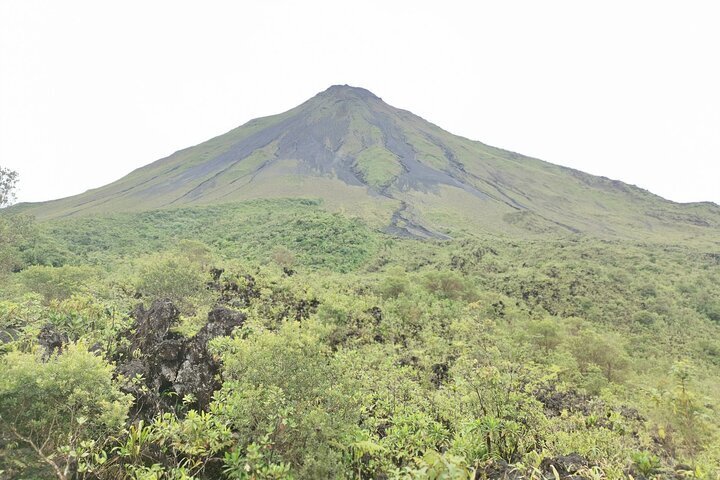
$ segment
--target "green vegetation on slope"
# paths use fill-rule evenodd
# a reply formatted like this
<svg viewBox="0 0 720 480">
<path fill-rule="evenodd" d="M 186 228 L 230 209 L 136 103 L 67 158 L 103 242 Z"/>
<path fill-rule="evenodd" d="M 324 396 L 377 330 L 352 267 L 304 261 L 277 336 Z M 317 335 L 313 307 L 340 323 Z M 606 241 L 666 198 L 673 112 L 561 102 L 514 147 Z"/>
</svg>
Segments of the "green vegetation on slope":
<svg viewBox="0 0 720 480">
<path fill-rule="evenodd" d="M 0 289 L 0 478 L 225 478 L 229 479 L 350 478 L 445 479 L 494 478 L 515 474 L 518 478 L 717 478 L 720 473 L 720 255 L 696 247 L 604 241 L 582 236 L 552 240 L 526 240 L 478 235 L 437 242 L 393 238 L 374 231 L 361 222 L 325 212 L 317 202 L 284 200 L 71 219 L 34 225 L 25 218 L 0 216 L 2 226 L 24 225 L 0 244 L 5 259 Z M 216 386 L 211 382 L 193 394 L 181 388 L 193 379 L 179 372 L 198 358 L 218 363 Z M 215 336 L 206 346 L 187 343 L 208 337 L 207 327 L 223 315 L 242 319 L 232 334 Z M 141 322 L 168 320 L 154 328 Z M 568 472 L 568 458 L 578 464 Z"/>
<path fill-rule="evenodd" d="M 379 146 L 375 146 L 363 150 L 356 158 L 356 167 L 366 182 L 370 185 L 377 188 L 384 188 L 390 185 L 395 178 L 403 171 L 402 166 L 395 155 L 391 152 Z"/>
<path fill-rule="evenodd" d="M 87 263 L 103 265 L 115 262 L 118 257 L 131 257 L 166 249 L 183 239 L 194 239 L 205 243 L 227 258 L 241 258 L 256 262 L 267 257 L 268 253 L 278 249 L 290 249 L 302 264 L 315 268 L 330 268 L 340 271 L 347 271 L 357 267 L 379 248 L 378 239 L 364 223 L 322 210 L 317 200 L 285 200 L 269 201 L 260 200 L 236 204 L 202 207 L 169 209 L 130 214 L 84 217 L 48 222 L 41 225 L 42 232 L 24 253 L 34 262 L 58 265 L 64 263 L 80 264 Z"/>
</svg>

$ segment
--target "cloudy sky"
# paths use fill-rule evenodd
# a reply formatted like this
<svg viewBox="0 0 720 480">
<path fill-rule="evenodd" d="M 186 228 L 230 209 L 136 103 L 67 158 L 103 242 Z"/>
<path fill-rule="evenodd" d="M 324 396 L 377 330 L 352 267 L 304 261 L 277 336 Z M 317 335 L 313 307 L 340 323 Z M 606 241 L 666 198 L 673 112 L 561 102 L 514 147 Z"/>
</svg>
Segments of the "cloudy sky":
<svg viewBox="0 0 720 480">
<path fill-rule="evenodd" d="M 392 105 L 408 109 L 454 133 L 556 163 L 635 184 L 676 201 L 720 200 L 720 62 L 718 58 L 720 8 L 717 1 L 462 1 L 211 1 L 73 1 L 2 0 L 0 7 L 0 164 L 20 171 L 19 201 L 39 201 L 71 195 L 108 183 L 138 167 L 238 126 L 249 119 L 285 111 L 334 83 L 366 87 Z"/>
</svg>

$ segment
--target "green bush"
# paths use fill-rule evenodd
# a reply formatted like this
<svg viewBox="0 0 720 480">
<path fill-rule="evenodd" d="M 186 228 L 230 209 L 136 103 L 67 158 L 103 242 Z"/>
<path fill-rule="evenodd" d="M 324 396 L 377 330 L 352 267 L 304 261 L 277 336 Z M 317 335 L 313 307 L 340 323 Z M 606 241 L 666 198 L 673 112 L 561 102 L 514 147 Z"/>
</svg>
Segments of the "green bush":
<svg viewBox="0 0 720 480">
<path fill-rule="evenodd" d="M 276 332 L 265 331 L 252 334 L 245 338 L 231 339 L 217 343 L 217 351 L 221 353 L 225 364 L 224 373 L 225 382 L 212 407 L 213 411 L 236 432 L 239 447 L 249 449 L 253 445 L 271 445 L 271 454 L 262 460 L 270 464 L 289 464 L 301 478 L 335 478 L 342 475 L 344 450 L 339 447 L 354 433 L 359 417 L 359 408 L 351 393 L 351 384 L 334 365 L 331 353 L 320 340 L 316 326 L 309 324 L 286 323 Z"/>
<path fill-rule="evenodd" d="M 41 294 L 46 301 L 67 299 L 75 293 L 83 293 L 102 276 L 98 269 L 87 266 L 72 266 L 66 265 L 61 267 L 39 266 L 31 266 L 19 273 L 19 280 L 27 290 Z"/>
<path fill-rule="evenodd" d="M 113 368 L 100 357 L 89 352 L 83 344 L 70 344 L 61 355 L 54 355 L 46 360 L 41 359 L 40 353 L 26 353 L 12 351 L 0 358 L 0 414 L 1 436 L 6 441 L 13 441 L 30 450 L 36 462 L 47 465 L 59 479 L 73 478 L 74 469 L 83 469 L 83 454 L 109 442 L 110 436 L 115 434 L 123 427 L 131 400 L 129 396 L 122 394 L 113 380 Z"/>
<path fill-rule="evenodd" d="M 164 254 L 147 257 L 141 261 L 134 287 L 142 297 L 150 301 L 156 299 L 167 299 L 179 304 L 183 304 L 203 291 L 206 275 L 200 264 L 196 263 L 185 256 L 176 254 Z"/>
</svg>

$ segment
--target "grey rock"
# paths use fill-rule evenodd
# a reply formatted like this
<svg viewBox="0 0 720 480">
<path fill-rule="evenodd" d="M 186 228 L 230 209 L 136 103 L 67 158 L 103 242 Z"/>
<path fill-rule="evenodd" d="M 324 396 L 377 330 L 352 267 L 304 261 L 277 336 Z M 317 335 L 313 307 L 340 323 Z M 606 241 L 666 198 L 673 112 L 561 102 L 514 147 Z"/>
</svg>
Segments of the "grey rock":
<svg viewBox="0 0 720 480">
<path fill-rule="evenodd" d="M 139 305 L 133 312 L 135 322 L 132 329 L 124 335 L 128 340 L 128 346 L 117 358 L 117 372 L 126 379 L 124 390 L 137 398 L 133 410 L 135 418 L 151 418 L 160 412 L 172 410 L 188 395 L 192 395 L 194 401 L 190 402 L 192 407 L 200 409 L 206 408 L 219 384 L 216 378 L 220 368 L 219 361 L 208 352 L 208 342 L 216 337 L 230 335 L 235 327 L 242 326 L 246 318 L 244 314 L 226 307 L 216 307 L 209 313 L 207 322 L 194 337 L 186 338 L 171 329 L 179 322 L 179 311 L 170 301 L 157 300 L 147 310 Z"/>
</svg>

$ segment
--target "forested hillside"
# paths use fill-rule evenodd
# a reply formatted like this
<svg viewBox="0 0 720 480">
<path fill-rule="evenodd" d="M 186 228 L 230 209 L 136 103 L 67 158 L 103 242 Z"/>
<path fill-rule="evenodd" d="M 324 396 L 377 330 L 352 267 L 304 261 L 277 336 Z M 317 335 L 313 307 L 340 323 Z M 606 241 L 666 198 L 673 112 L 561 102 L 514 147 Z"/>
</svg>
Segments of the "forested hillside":
<svg viewBox="0 0 720 480">
<path fill-rule="evenodd" d="M 720 479 L 720 251 L 705 244 L 629 240 L 577 234 L 523 238 L 468 229 L 443 240 L 393 237 L 362 217 L 331 212 L 321 201 L 278 199 L 60 219 L 38 223 L 21 213 L 0 211 L 0 478 L 163 479 L 294 479 L 647 478 Z"/>
</svg>

